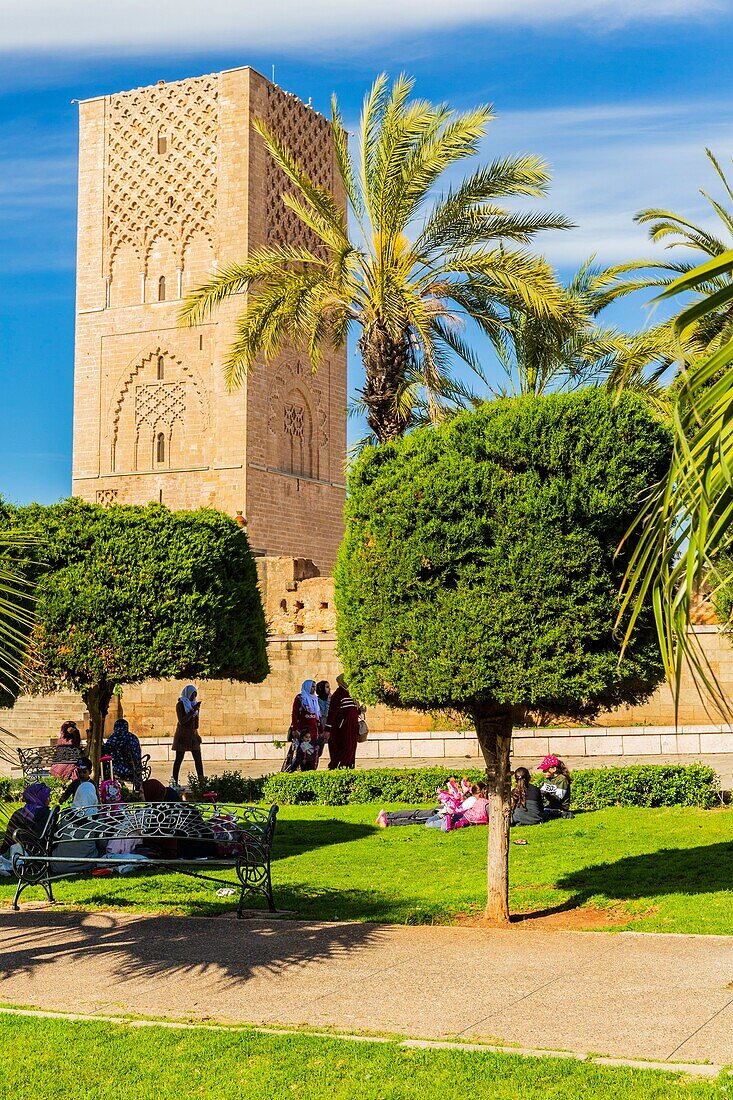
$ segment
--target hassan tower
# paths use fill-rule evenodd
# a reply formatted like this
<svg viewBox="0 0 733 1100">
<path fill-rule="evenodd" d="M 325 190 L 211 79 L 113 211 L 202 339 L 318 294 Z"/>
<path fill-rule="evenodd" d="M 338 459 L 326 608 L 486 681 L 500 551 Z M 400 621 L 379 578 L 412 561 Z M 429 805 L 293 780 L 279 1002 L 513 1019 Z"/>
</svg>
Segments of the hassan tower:
<svg viewBox="0 0 733 1100">
<path fill-rule="evenodd" d="M 80 105 L 80 141 L 73 468 L 73 494 L 100 504 L 161 502 L 176 510 L 209 506 L 246 517 L 251 543 L 262 554 L 310 558 L 324 572 L 331 567 L 342 532 L 346 446 L 346 352 L 329 350 L 315 375 L 305 355 L 288 350 L 270 364 L 258 366 L 239 390 L 227 393 L 221 367 L 246 296 L 228 299 L 204 325 L 181 329 L 177 320 L 182 298 L 211 275 L 265 244 L 308 244 L 307 231 L 281 200 L 288 181 L 270 159 L 250 122 L 258 117 L 285 141 L 312 179 L 343 201 L 335 169 L 330 124 L 322 116 L 251 69 L 243 68 L 83 101 Z"/>
</svg>

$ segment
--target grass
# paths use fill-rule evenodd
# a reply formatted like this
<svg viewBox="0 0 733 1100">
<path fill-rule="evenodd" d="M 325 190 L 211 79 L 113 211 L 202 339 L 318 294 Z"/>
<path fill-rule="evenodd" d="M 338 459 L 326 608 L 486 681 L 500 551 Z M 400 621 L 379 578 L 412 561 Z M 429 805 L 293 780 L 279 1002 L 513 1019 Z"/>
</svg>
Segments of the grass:
<svg viewBox="0 0 733 1100">
<path fill-rule="evenodd" d="M 358 1042 L 299 1034 L 283 1036 L 248 1030 L 224 1031 L 180 1030 L 102 1022 L 74 1022 L 7 1015 L 0 1018 L 0 1075 L 4 1094 L 22 1100 L 38 1097 L 52 1100 L 83 1095 L 88 1100 L 156 1100 L 167 1096 L 260 1100 L 286 1096 L 301 1100 L 349 1100 L 357 1094 L 361 1100 L 404 1100 L 440 1096 L 489 1096 L 494 1100 L 564 1100 L 569 1096 L 585 1100 L 679 1100 L 680 1096 L 694 1100 L 725 1100 L 731 1087 L 729 1078 L 702 1081 L 662 1071 L 603 1067 L 574 1061 L 480 1052 L 404 1049 L 394 1043 Z"/>
<path fill-rule="evenodd" d="M 613 808 L 512 832 L 528 840 L 526 847 L 511 845 L 511 905 L 514 913 L 547 912 L 582 906 L 613 910 L 616 927 L 646 931 L 733 934 L 733 811 L 683 808 L 645 809 Z M 412 923 L 446 923 L 466 914 L 479 914 L 485 898 L 486 829 L 470 828 L 447 834 L 419 828 L 379 830 L 373 825 L 378 806 L 361 805 L 340 807 L 283 807 L 276 837 L 273 879 L 277 906 L 305 918 Z M 129 877 L 62 881 L 54 888 L 59 901 L 81 907 L 208 915 L 231 910 L 237 899 L 217 899 L 214 886 L 178 875 L 135 874 Z M 0 904 L 9 904 L 14 888 L 9 881 L 0 884 Z M 44 898 L 40 888 L 26 891 L 25 900 Z"/>
</svg>

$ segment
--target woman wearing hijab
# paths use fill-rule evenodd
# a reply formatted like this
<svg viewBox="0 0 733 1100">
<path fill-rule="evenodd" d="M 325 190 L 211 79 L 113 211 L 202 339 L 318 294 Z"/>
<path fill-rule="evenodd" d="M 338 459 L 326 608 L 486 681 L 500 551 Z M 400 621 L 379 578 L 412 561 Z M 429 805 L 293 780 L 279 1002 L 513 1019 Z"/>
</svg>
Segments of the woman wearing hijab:
<svg viewBox="0 0 733 1100">
<path fill-rule="evenodd" d="M 303 682 L 300 693 L 294 698 L 291 717 L 293 761 L 292 771 L 309 771 L 317 768 L 324 743 L 324 731 L 318 697 L 316 693 L 316 682 L 310 679 Z"/>
<path fill-rule="evenodd" d="M 136 781 L 141 772 L 141 747 L 138 737 L 130 731 L 128 722 L 122 718 L 115 721 L 112 734 L 103 745 L 102 755 L 108 755 L 112 757 L 112 766 L 116 778 Z"/>
<path fill-rule="evenodd" d="M 15 853 L 22 851 L 21 846 L 14 841 L 14 832 L 22 828 L 31 832 L 37 836 L 41 836 L 51 813 L 50 806 L 51 790 L 45 783 L 35 782 L 26 787 L 22 795 L 24 806 L 14 811 L 9 820 L 0 848 L 0 873 L 6 876 L 12 873 L 12 858 Z"/>
<path fill-rule="evenodd" d="M 81 749 L 81 733 L 74 721 L 67 721 L 62 724 L 56 745 L 57 749 L 75 749 L 79 754 Z M 62 759 L 58 762 L 54 762 L 50 767 L 49 772 L 54 777 L 72 780 L 76 778 L 76 765 L 73 761 L 68 759 L 69 754 L 62 752 L 58 754 Z"/>
<path fill-rule="evenodd" d="M 324 731 L 326 727 L 330 700 L 331 696 L 330 684 L 327 680 L 323 680 L 316 683 L 316 693 L 318 700 L 322 727 Z"/>
<path fill-rule="evenodd" d="M 186 752 L 190 752 L 193 758 L 198 778 L 203 781 L 204 773 L 201 755 L 201 739 L 198 732 L 201 701 L 197 699 L 197 688 L 193 685 L 187 685 L 183 690 L 176 705 L 177 724 L 173 744 L 175 755 L 170 786 L 177 790 L 181 764 Z"/>
</svg>

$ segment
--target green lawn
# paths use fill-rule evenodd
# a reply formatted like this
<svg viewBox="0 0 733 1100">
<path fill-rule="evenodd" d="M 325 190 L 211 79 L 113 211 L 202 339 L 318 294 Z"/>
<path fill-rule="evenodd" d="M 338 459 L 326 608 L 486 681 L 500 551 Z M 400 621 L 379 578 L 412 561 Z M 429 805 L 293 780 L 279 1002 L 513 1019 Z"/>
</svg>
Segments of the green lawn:
<svg viewBox="0 0 733 1100">
<path fill-rule="evenodd" d="M 614 808 L 511 833 L 528 841 L 526 846 L 511 845 L 511 906 L 515 914 L 581 906 L 612 907 L 620 923 L 636 930 L 733 934 L 733 810 Z M 421 828 L 379 830 L 373 825 L 378 806 L 357 805 L 342 807 L 283 807 L 277 830 L 273 878 L 277 906 L 304 917 L 412 923 L 449 922 L 462 914 L 480 913 L 484 897 L 486 830 L 478 827 L 446 834 Z M 233 899 L 217 899 L 212 886 L 177 875 L 136 874 L 132 876 L 59 882 L 55 888 L 58 900 L 87 908 L 118 908 L 208 915 L 232 908 Z M 14 887 L 6 880 L 0 886 L 0 904 L 8 904 Z M 26 899 L 42 899 L 42 891 L 35 889 L 25 893 Z"/>
<path fill-rule="evenodd" d="M 524 1058 L 518 1055 L 400 1048 L 396 1043 L 356 1042 L 304 1035 L 277 1036 L 246 1030 L 222 1032 L 162 1028 L 4 1016 L 0 1020 L 0 1075 L 4 1095 L 19 1100 L 62 1100 L 83 1095 L 87 1100 L 151 1100 L 174 1096 L 226 1100 L 270 1100 L 274 1097 L 293 1097 L 297 1100 L 348 1100 L 357 1095 L 362 1100 L 423 1100 L 434 1097 L 489 1097 L 493 1100 L 550 1100 L 571 1097 L 581 1100 L 677 1100 L 681 1095 L 692 1100 L 726 1100 L 731 1079 L 701 1080 L 659 1071 L 600 1067 L 568 1060 Z"/>
</svg>

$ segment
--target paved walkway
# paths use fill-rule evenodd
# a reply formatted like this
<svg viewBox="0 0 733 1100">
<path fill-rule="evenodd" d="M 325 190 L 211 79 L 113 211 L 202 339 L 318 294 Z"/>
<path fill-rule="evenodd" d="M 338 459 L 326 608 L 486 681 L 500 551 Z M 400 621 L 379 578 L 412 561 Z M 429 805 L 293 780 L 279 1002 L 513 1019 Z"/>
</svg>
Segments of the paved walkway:
<svg viewBox="0 0 733 1100">
<path fill-rule="evenodd" d="M 0 1003 L 93 1014 L 142 1014 L 178 1019 L 331 1027 L 344 1031 L 388 1032 L 429 1039 L 477 1039 L 531 1048 L 657 1061 L 733 1063 L 733 937 L 554 932 L 540 932 L 521 927 L 502 932 L 471 928 L 412 927 L 258 919 L 138 917 L 27 909 L 18 914 L 0 913 Z"/>
</svg>

